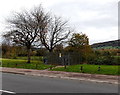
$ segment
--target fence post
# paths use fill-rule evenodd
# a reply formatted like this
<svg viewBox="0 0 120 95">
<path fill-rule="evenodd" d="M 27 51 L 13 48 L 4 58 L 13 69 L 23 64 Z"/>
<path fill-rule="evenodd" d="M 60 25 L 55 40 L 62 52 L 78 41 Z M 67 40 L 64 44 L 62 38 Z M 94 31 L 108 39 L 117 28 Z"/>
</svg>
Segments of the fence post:
<svg viewBox="0 0 120 95">
<path fill-rule="evenodd" d="M 83 66 L 81 66 L 80 69 L 81 73 L 83 70 Z"/>
<path fill-rule="evenodd" d="M 100 71 L 101 67 L 100 69 L 100 65 L 98 68 L 98 71 Z"/>
<path fill-rule="evenodd" d="M 9 67 L 9 63 L 7 63 L 7 67 Z"/>
<path fill-rule="evenodd" d="M 64 68 L 66 69 L 66 62 Z"/>
<path fill-rule="evenodd" d="M 2 62 L 0 62 L 0 66 L 2 66 Z"/>
<path fill-rule="evenodd" d="M 36 66 L 36 70 L 38 66 L 38 65 L 37 63 Z"/>
<path fill-rule="evenodd" d="M 52 66 L 50 66 L 50 70 L 52 70 Z"/>
<path fill-rule="evenodd" d="M 17 63 L 16 62 L 15 67 L 17 67 Z"/>
<path fill-rule="evenodd" d="M 64 57 L 64 67 L 66 70 L 66 64 L 67 66 L 66 61 L 66 57 Z"/>
</svg>

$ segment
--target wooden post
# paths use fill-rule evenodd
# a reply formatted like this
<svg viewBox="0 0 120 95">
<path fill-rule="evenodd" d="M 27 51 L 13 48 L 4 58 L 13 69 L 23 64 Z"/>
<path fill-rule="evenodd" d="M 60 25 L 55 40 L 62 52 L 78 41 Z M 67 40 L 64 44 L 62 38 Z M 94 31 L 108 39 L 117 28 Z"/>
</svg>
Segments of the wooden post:
<svg viewBox="0 0 120 95">
<path fill-rule="evenodd" d="M 101 67 L 100 69 L 100 65 L 98 68 L 98 71 L 100 71 Z"/>
<path fill-rule="evenodd" d="M 52 70 L 52 66 L 50 66 L 50 70 Z"/>
<path fill-rule="evenodd" d="M 64 58 L 64 67 L 66 70 L 66 58 Z"/>
<path fill-rule="evenodd" d="M 80 69 L 81 73 L 83 70 L 83 66 L 81 66 Z"/>
<path fill-rule="evenodd" d="M 36 70 L 38 66 L 38 65 L 37 63 L 36 66 Z"/>
<path fill-rule="evenodd" d="M 16 62 L 15 67 L 17 67 L 17 63 Z"/>
</svg>

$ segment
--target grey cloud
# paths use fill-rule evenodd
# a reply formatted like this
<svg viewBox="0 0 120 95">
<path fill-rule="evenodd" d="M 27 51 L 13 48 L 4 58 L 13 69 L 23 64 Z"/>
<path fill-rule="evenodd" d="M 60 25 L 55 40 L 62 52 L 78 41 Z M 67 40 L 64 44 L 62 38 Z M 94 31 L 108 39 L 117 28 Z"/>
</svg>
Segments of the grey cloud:
<svg viewBox="0 0 120 95">
<path fill-rule="evenodd" d="M 110 37 L 108 37 L 108 35 L 111 36 L 110 32 L 116 32 L 111 30 L 113 29 L 111 28 L 116 27 L 117 29 L 118 19 L 118 7 L 117 0 L 116 1 L 114 0 L 108 0 L 112 2 L 106 2 L 98 0 L 95 1 L 97 2 L 89 2 L 94 0 L 74 0 L 70 2 L 63 2 L 63 0 L 60 4 L 60 2 L 48 8 L 54 13 L 60 16 L 66 17 L 64 18 L 67 19 L 71 20 L 69 21 L 71 25 L 71 26 L 75 26 L 77 31 L 79 32 L 80 31 L 85 32 L 87 28 L 96 28 L 96 30 L 99 30 L 103 31 L 103 30 L 105 31 L 107 35 L 103 35 L 107 37 L 103 37 L 105 38 L 109 38 L 108 40 L 111 40 Z M 100 39 L 95 40 L 98 41 L 105 41 L 105 39 L 101 39 L 101 37 L 97 37 Z M 93 38 L 89 38 L 91 39 L 91 41 L 95 42 L 94 36 Z M 114 38 L 112 39 L 116 39 L 114 35 L 113 34 Z M 82 14 L 86 13 L 88 14 L 84 15 Z M 96 31 L 97 34 L 98 31 Z M 100 1 L 98 2 L 96 1 Z M 85 18 L 83 17 L 85 16 Z M 112 31 L 109 31 L 110 30 Z M 108 32 L 110 33 L 107 33 Z"/>
<path fill-rule="evenodd" d="M 117 3 L 115 2 L 108 3 L 104 4 L 100 4 L 89 2 L 90 3 L 85 2 L 87 3 L 83 2 L 79 2 L 73 1 L 75 2 L 69 2 L 63 3 L 65 2 L 57 4 L 51 7 L 51 10 L 52 8 L 53 12 L 59 14 L 57 15 L 61 15 L 69 19 L 73 19 L 71 21 L 75 23 L 75 24 L 77 23 L 82 24 L 86 26 L 90 27 L 94 26 L 93 27 L 101 28 L 100 27 L 102 28 L 116 26 L 117 24 Z M 97 17 L 98 18 L 94 18 L 94 17 L 91 19 L 82 21 L 80 14 L 83 12 L 90 12 L 90 11 L 94 13 L 94 12 L 98 12 Z M 106 17 L 103 16 L 106 15 Z M 89 14 L 88 17 L 89 19 Z"/>
</svg>

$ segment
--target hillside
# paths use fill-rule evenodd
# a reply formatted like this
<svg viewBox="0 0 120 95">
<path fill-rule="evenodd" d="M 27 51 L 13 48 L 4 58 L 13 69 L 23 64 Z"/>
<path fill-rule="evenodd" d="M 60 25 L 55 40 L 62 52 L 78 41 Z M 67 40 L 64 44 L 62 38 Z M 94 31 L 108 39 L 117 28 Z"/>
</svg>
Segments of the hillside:
<svg viewBox="0 0 120 95">
<path fill-rule="evenodd" d="M 107 49 L 105 48 L 109 49 L 113 49 L 112 48 L 116 49 L 120 49 L 120 39 L 118 40 L 116 40 L 104 42 L 92 44 L 91 47 L 97 49 Z"/>
</svg>

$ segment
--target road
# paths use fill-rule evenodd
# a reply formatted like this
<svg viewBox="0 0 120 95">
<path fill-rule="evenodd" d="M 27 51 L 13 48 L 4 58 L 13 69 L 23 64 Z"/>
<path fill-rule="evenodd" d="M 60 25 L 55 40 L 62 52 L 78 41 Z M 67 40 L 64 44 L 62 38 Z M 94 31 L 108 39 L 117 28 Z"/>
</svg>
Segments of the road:
<svg viewBox="0 0 120 95">
<path fill-rule="evenodd" d="M 71 80 L 55 78 L 41 77 L 36 76 L 22 75 L 17 74 L 3 73 L 2 75 L 3 79 L 2 77 L 3 84 L 1 85 L 3 86 L 2 90 L 6 91 L 10 91 L 16 93 L 118 93 L 118 85 L 114 84 L 100 83 L 91 82 L 83 81 Z"/>
</svg>

